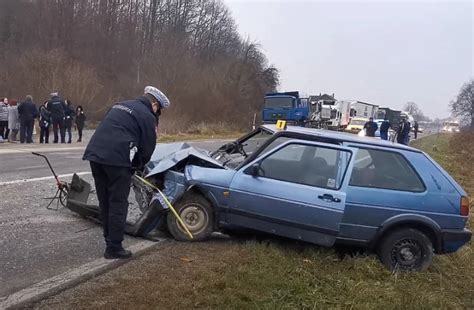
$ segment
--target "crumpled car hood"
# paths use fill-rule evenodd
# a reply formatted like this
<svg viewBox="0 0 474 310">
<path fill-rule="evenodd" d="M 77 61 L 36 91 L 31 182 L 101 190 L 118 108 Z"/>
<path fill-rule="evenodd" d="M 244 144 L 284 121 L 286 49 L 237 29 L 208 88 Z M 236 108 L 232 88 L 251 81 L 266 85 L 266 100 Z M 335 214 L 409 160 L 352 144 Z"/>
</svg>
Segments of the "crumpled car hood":
<svg viewBox="0 0 474 310">
<path fill-rule="evenodd" d="M 145 167 L 145 177 L 149 177 L 166 171 L 184 161 L 190 161 L 193 159 L 198 159 L 202 160 L 216 168 L 223 168 L 223 165 L 209 156 L 209 152 L 198 148 L 193 147 L 187 143 L 183 142 L 178 142 L 180 143 L 157 144 L 150 160 Z"/>
</svg>

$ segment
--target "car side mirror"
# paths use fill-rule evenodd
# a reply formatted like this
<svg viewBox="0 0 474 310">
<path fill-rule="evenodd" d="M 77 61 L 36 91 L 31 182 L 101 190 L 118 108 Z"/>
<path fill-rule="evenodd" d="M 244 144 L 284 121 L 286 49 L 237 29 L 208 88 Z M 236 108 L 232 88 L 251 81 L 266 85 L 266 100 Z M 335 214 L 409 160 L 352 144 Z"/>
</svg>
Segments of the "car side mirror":
<svg viewBox="0 0 474 310">
<path fill-rule="evenodd" d="M 249 167 L 246 172 L 251 175 L 255 177 L 258 176 L 261 169 L 260 164 L 260 162 L 256 162 Z"/>
</svg>

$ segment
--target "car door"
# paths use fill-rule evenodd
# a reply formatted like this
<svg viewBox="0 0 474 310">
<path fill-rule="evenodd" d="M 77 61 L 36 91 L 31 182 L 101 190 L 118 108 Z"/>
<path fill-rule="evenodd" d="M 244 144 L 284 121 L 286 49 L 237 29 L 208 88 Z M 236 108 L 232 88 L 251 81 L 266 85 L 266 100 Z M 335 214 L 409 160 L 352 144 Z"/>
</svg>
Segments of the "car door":
<svg viewBox="0 0 474 310">
<path fill-rule="evenodd" d="M 330 247 L 334 243 L 339 230 L 339 225 L 343 216 L 346 196 L 345 191 L 349 177 L 347 172 L 352 170 L 352 160 L 357 150 L 337 145 L 297 140 L 291 140 L 264 154 L 238 171 L 235 175 L 230 186 L 230 203 L 227 212 L 228 223 L 235 225 L 302 240 Z"/>
</svg>

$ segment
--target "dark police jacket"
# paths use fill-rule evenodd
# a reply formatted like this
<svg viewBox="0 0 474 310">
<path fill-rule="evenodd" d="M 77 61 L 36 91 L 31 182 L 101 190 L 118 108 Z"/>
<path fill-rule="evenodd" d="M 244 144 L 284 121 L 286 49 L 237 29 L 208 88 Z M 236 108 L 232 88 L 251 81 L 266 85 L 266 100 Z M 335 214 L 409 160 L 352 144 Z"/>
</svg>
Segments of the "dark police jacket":
<svg viewBox="0 0 474 310">
<path fill-rule="evenodd" d="M 139 98 L 118 103 L 111 108 L 93 135 L 84 153 L 83 159 L 95 162 L 104 165 L 126 167 L 142 168 L 150 159 L 156 145 L 156 130 L 155 132 L 156 120 L 152 108 L 151 102 L 145 97 L 139 97 Z M 130 159 L 130 151 L 136 145 L 137 151 L 132 162 Z"/>
<path fill-rule="evenodd" d="M 66 106 L 64 101 L 58 96 L 54 96 L 48 101 L 47 108 L 51 113 L 51 116 L 53 121 L 62 120 L 64 119 L 65 115 Z"/>
<path fill-rule="evenodd" d="M 18 107 L 18 112 L 20 120 L 29 121 L 33 120 L 37 117 L 38 113 L 36 106 L 31 100 L 27 100 L 25 101 L 20 103 Z"/>
</svg>

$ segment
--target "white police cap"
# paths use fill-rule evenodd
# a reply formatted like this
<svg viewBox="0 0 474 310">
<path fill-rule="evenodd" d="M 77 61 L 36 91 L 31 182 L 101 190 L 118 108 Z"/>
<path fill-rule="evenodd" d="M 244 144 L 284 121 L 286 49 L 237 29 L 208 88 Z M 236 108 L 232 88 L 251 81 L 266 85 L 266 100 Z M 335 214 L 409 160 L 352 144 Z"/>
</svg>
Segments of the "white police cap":
<svg viewBox="0 0 474 310">
<path fill-rule="evenodd" d="M 159 101 L 162 108 L 168 108 L 170 105 L 170 101 L 166 96 L 165 94 L 155 87 L 151 86 L 146 86 L 144 90 L 145 95 L 146 94 L 150 94 L 151 95 Z"/>
</svg>

